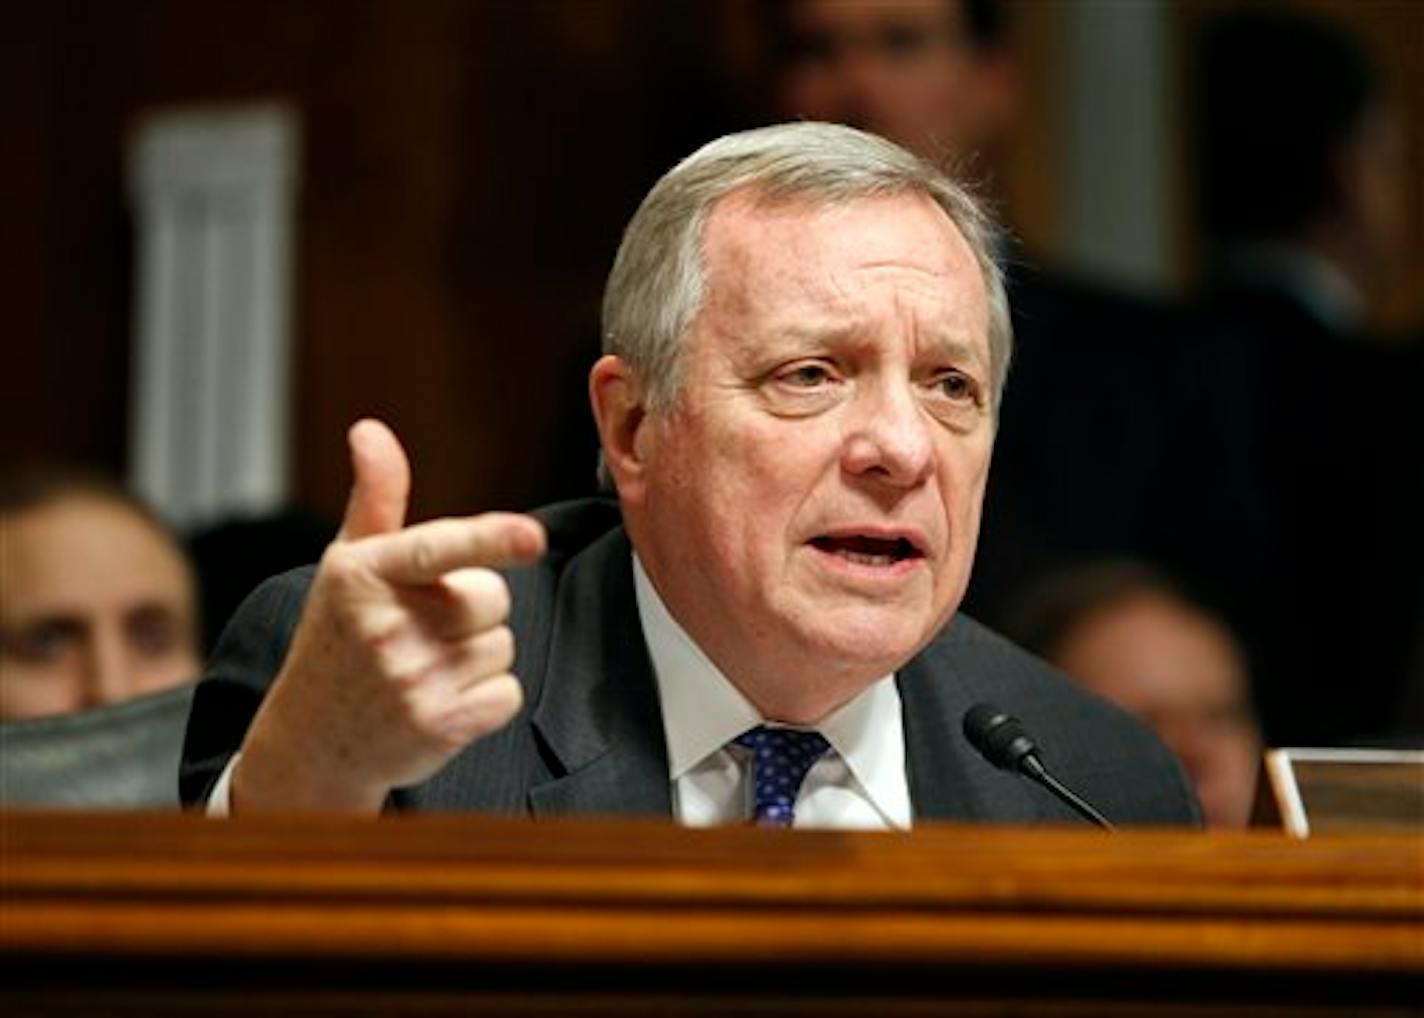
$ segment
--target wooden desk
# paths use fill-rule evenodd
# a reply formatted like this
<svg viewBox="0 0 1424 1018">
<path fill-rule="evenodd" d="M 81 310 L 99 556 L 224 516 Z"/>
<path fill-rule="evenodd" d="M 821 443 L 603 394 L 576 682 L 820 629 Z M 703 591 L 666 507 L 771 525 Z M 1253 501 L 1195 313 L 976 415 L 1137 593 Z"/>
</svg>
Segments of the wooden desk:
<svg viewBox="0 0 1424 1018">
<path fill-rule="evenodd" d="M 1408 1015 L 1424 1000 L 1424 845 L 1413 835 L 1337 836 L 1297 842 L 1277 834 L 1219 835 L 929 826 L 908 835 L 681 829 L 655 823 L 524 823 L 430 814 L 370 821 L 310 817 L 223 822 L 178 815 L 0 814 L 0 958 L 0 1009 L 6 1014 L 483 1014 L 1154 1015 Z"/>
</svg>

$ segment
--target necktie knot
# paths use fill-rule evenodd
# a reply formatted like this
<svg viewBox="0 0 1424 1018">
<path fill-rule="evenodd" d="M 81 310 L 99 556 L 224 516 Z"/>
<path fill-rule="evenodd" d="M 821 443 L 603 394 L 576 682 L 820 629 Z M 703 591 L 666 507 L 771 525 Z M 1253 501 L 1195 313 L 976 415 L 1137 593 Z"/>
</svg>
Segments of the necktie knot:
<svg viewBox="0 0 1424 1018">
<path fill-rule="evenodd" d="M 814 765 L 831 747 L 824 737 L 813 731 L 758 726 L 737 737 L 733 742 L 752 753 L 752 774 L 755 797 L 753 818 L 760 825 L 790 827 L 794 820 L 794 805 L 801 786 L 807 774 Z"/>
</svg>

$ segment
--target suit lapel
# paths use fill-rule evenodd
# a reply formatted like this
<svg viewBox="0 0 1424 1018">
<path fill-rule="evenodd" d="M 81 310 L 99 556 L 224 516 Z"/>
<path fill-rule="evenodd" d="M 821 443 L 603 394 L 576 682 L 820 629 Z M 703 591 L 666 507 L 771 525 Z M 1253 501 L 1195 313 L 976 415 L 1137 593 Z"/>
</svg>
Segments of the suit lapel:
<svg viewBox="0 0 1424 1018">
<path fill-rule="evenodd" d="M 621 528 L 593 544 L 569 566 L 557 592 L 552 637 L 540 699 L 533 709 L 532 725 L 550 764 L 551 778 L 530 788 L 529 805 L 536 817 L 569 813 L 671 815 L 671 791 L 664 733 L 656 689 L 637 610 L 631 564 L 631 546 Z"/>
</svg>

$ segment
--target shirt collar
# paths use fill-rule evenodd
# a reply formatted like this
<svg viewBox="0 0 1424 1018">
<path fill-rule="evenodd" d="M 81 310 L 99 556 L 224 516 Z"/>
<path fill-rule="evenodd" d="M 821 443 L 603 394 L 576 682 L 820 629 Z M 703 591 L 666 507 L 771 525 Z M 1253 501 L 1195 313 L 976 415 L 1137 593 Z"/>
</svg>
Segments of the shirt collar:
<svg viewBox="0 0 1424 1018">
<path fill-rule="evenodd" d="M 753 704 L 726 678 L 669 612 L 635 554 L 633 564 L 637 607 L 659 693 L 668 752 L 670 778 L 675 782 L 746 730 L 765 722 Z M 901 699 L 893 674 L 881 678 L 816 725 L 878 809 L 897 827 L 909 828 L 912 816 L 906 772 Z"/>
</svg>

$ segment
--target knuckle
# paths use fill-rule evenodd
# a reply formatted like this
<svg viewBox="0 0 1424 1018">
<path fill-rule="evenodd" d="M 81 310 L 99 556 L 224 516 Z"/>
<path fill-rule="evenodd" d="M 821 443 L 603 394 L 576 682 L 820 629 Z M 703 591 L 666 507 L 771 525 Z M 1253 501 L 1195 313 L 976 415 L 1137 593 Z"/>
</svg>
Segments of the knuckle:
<svg viewBox="0 0 1424 1018">
<path fill-rule="evenodd" d="M 405 716 L 409 727 L 424 742 L 432 742 L 442 747 L 455 741 L 451 729 L 448 704 L 441 699 L 428 694 L 423 695 L 413 694 L 404 698 Z"/>
<path fill-rule="evenodd" d="M 342 584 L 350 583 L 355 577 L 358 571 L 357 557 L 348 544 L 341 542 L 332 542 L 324 551 L 319 563 L 319 572 L 335 582 Z"/>
<path fill-rule="evenodd" d="M 431 539 L 430 535 L 423 533 L 416 536 L 413 541 L 410 552 L 410 561 L 416 572 L 424 574 L 428 573 L 433 569 L 436 559 L 436 550 Z"/>
<path fill-rule="evenodd" d="M 497 572 L 487 568 L 471 568 L 460 571 L 456 588 L 464 602 L 474 628 L 483 629 L 500 624 L 508 617 L 511 605 L 511 598 L 507 581 Z"/>
<path fill-rule="evenodd" d="M 379 669 L 384 672 L 390 672 L 398 662 L 398 651 L 405 629 L 401 619 L 392 617 L 384 612 L 369 610 L 358 610 L 349 612 L 348 628 L 354 636 L 365 647 Z"/>
<path fill-rule="evenodd" d="M 511 605 L 511 598 L 508 585 L 503 576 L 491 570 L 482 570 L 484 584 L 483 601 L 492 622 L 501 622 L 508 617 Z"/>
<path fill-rule="evenodd" d="M 473 734 L 486 734 L 506 724 L 518 711 L 523 703 L 523 689 L 517 678 L 509 672 L 503 672 L 484 681 L 466 694 L 462 711 L 469 731 Z"/>
<path fill-rule="evenodd" d="M 394 692 L 409 712 L 416 703 L 425 685 L 426 674 L 423 670 L 405 667 L 383 670 L 383 678 L 388 687 Z"/>
<path fill-rule="evenodd" d="M 512 665 L 515 659 L 516 643 L 512 630 L 507 626 L 501 625 L 487 634 L 491 662 L 492 666 L 502 671 L 507 671 Z"/>
</svg>

